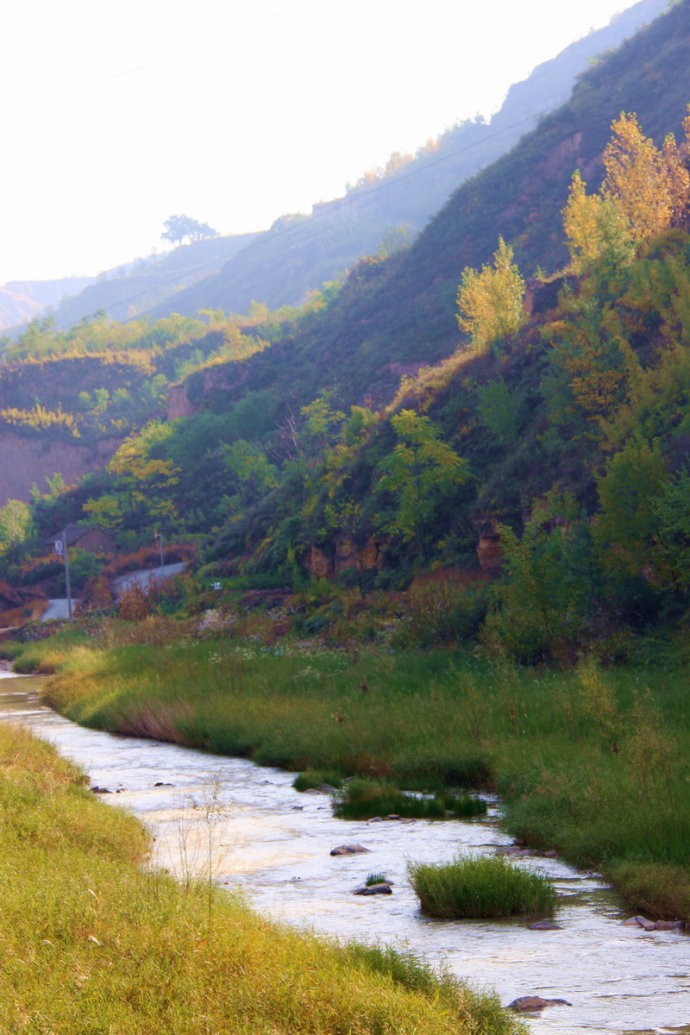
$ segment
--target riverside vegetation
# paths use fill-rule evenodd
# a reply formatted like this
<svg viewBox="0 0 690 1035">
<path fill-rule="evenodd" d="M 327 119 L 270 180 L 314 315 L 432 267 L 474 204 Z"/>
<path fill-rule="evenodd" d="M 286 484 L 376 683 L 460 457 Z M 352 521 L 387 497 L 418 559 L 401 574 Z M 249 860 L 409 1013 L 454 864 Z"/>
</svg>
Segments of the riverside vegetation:
<svg viewBox="0 0 690 1035">
<path fill-rule="evenodd" d="M 82 773 L 20 727 L 0 723 L 0 878 L 3 888 L 0 946 L 3 962 L 0 978 L 0 1031 L 10 1033 L 116 1031 L 122 1035 L 233 1032 L 251 1034 L 288 1032 L 329 1033 L 477 1033 L 507 1035 L 523 1030 L 491 996 L 474 994 L 450 978 L 435 976 L 416 960 L 385 949 L 338 945 L 283 929 L 258 918 L 237 898 L 195 882 L 177 883 L 169 875 L 144 869 L 148 840 L 138 821 L 96 799 L 85 786 Z"/>
<path fill-rule="evenodd" d="M 363 799 L 395 789 L 454 799 L 483 786 L 500 791 L 508 830 L 535 847 L 554 849 L 577 865 L 601 869 L 640 912 L 690 920 L 690 784 L 687 641 L 690 593 L 690 118 L 686 118 L 690 4 L 673 4 L 660 19 L 582 77 L 568 106 L 544 120 L 517 150 L 459 191 L 409 249 L 367 258 L 300 308 L 271 314 L 262 304 L 242 318 L 219 313 L 124 325 L 97 317 L 64 334 L 36 323 L 6 353 L 0 381 L 0 420 L 6 433 L 88 443 L 128 434 L 104 469 L 69 487 L 57 474 L 27 502 L 12 500 L 0 510 L 0 597 L 20 623 L 36 601 L 62 591 L 62 566 L 42 555 L 56 530 L 73 523 L 109 528 L 120 554 L 176 542 L 198 546 L 198 568 L 155 600 L 131 592 L 115 614 L 103 558 L 73 556 L 76 590 L 94 619 L 47 642 L 3 645 L 21 669 L 51 672 L 48 699 L 58 710 L 84 724 L 240 755 L 306 773 L 304 784 L 358 777 Z M 333 1030 L 333 1016 L 270 1014 L 279 993 L 284 1011 L 301 1008 L 303 985 L 270 970 L 269 954 L 254 948 L 249 956 L 274 977 L 271 991 L 249 1001 L 250 1030 Z M 178 986 L 176 978 L 148 972 L 153 982 L 126 991 L 126 1003 Z M 347 1014 L 341 1030 L 407 1030 L 393 1021 Z M 187 418 L 160 420 L 171 387 Z M 164 950 L 164 959 L 192 959 L 194 941 Z M 162 1009 L 173 1009 L 173 995 L 158 993 Z M 209 963 L 210 984 L 226 987 Z M 365 991 L 343 1001 L 370 1003 Z"/>
<path fill-rule="evenodd" d="M 535 847 L 554 849 L 578 866 L 601 869 L 615 883 L 631 905 L 660 917 L 690 919 L 690 761 L 686 749 L 689 730 L 687 649 L 681 644 L 652 663 L 645 655 L 624 668 L 606 668 L 586 658 L 570 670 L 530 669 L 460 651 L 334 650 L 309 642 L 236 639 L 225 634 L 199 640 L 190 626 L 168 618 L 152 618 L 143 623 L 103 623 L 37 643 L 2 645 L 20 670 L 54 672 L 47 684 L 47 700 L 68 718 L 93 727 L 158 738 L 300 771 L 326 772 L 333 781 L 352 776 L 450 796 L 467 789 L 493 787 L 504 797 L 506 829 Z"/>
</svg>

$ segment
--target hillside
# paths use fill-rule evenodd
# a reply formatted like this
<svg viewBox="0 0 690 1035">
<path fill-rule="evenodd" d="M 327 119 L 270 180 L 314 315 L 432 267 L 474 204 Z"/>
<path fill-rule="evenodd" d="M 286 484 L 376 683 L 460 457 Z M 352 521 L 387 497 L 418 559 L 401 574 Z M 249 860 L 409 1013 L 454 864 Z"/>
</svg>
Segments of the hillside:
<svg viewBox="0 0 690 1035">
<path fill-rule="evenodd" d="M 325 282 L 339 277 L 364 255 L 385 250 L 387 238 L 405 240 L 415 237 L 459 185 L 503 155 L 546 113 L 567 100 L 577 79 L 597 56 L 619 45 L 663 10 L 666 0 L 644 0 L 613 19 L 610 25 L 576 42 L 553 59 L 540 65 L 524 82 L 512 86 L 500 111 L 487 123 L 480 120 L 461 123 L 411 156 L 394 155 L 385 169 L 368 172 L 341 198 L 317 204 L 309 215 L 285 215 L 268 232 L 189 246 L 165 259 L 141 262 L 138 269 L 122 271 L 122 276 L 110 276 L 57 310 L 57 322 L 62 328 L 101 309 L 118 320 L 148 312 L 154 319 L 175 312 L 193 316 L 200 309 L 222 309 L 226 312 L 246 313 L 254 300 L 265 303 L 271 308 L 302 303 L 310 290 L 318 289 Z"/>
<path fill-rule="evenodd" d="M 560 217 L 573 171 L 578 168 L 594 188 L 602 177 L 601 157 L 614 118 L 623 110 L 637 112 L 647 132 L 658 142 L 669 132 L 679 133 L 690 95 L 690 4 L 682 2 L 582 75 L 569 102 L 547 117 L 508 154 L 458 189 L 410 248 L 389 257 L 369 258 L 356 265 L 327 309 L 314 313 L 282 336 L 273 348 L 252 358 L 241 371 L 217 369 L 212 374 L 193 375 L 184 388 L 191 408 L 221 411 L 246 394 L 280 385 L 281 413 L 305 403 L 325 387 L 332 389 L 341 406 L 356 403 L 384 406 L 403 376 L 453 353 L 460 340 L 455 313 L 455 298 L 463 268 L 480 266 L 491 257 L 500 234 L 513 246 L 520 268 L 530 277 L 539 267 L 548 272 L 558 269 L 568 258 Z"/>
<path fill-rule="evenodd" d="M 79 294 L 66 300 L 55 311 L 54 315 L 57 325 L 64 329 L 81 320 L 102 311 L 115 320 L 133 319 L 174 297 L 196 282 L 215 274 L 228 259 L 247 248 L 260 234 L 242 234 L 193 242 L 178 247 L 162 256 L 141 259 L 105 274 Z M 166 315 L 179 310 L 172 302 L 166 308 Z"/>
<path fill-rule="evenodd" d="M 645 0 L 613 19 L 610 25 L 576 42 L 553 59 L 540 65 L 525 82 L 512 86 L 500 111 L 487 123 L 480 120 L 461 123 L 411 156 L 393 155 L 387 168 L 366 174 L 342 198 L 315 205 L 310 216 L 287 217 L 277 222 L 269 233 L 235 259 L 228 262 L 216 276 L 207 278 L 165 305 L 154 307 L 153 316 L 167 315 L 172 304 L 177 312 L 191 314 L 201 308 L 222 308 L 227 311 L 245 312 L 253 300 L 265 301 L 270 308 L 303 302 L 307 292 L 342 274 L 364 255 L 385 251 L 386 235 L 400 227 L 402 239 L 415 237 L 459 185 L 506 153 L 544 114 L 568 99 L 576 80 L 595 57 L 616 46 L 661 12 L 665 0 Z"/>
<path fill-rule="evenodd" d="M 622 111 L 636 112 L 650 137 L 660 143 L 668 132 L 678 133 L 690 98 L 690 3 L 678 4 L 581 77 L 570 101 L 546 118 L 508 154 L 458 189 L 408 251 L 384 267 L 361 269 L 355 275 L 366 282 L 366 290 L 355 293 L 351 311 L 340 311 L 311 337 L 308 330 L 299 341 L 300 350 L 312 349 L 316 365 L 326 356 L 329 372 L 326 383 L 336 384 L 346 400 L 362 399 L 383 378 L 376 395 L 393 388 L 400 366 L 417 366 L 451 353 L 458 343 L 455 298 L 462 269 L 480 266 L 489 259 L 501 234 L 514 248 L 517 261 L 528 277 L 540 267 L 548 273 L 562 266 L 568 257 L 560 217 L 573 171 L 578 168 L 592 187 L 598 186 L 602 175 L 601 154 L 610 133 L 611 122 Z M 269 356 L 257 357 L 257 365 L 271 362 Z"/>
<path fill-rule="evenodd" d="M 161 528 L 166 539 L 194 536 L 205 545 L 204 559 L 218 574 L 298 585 L 308 575 L 344 578 L 366 590 L 406 585 L 416 572 L 445 566 L 494 576 L 502 563 L 516 583 L 541 564 L 535 584 L 558 599 L 540 601 L 536 646 L 512 645 L 510 651 L 527 659 L 567 652 L 596 629 L 637 628 L 683 606 L 687 578 L 676 544 L 685 542 L 685 493 L 688 229 L 690 149 L 683 120 L 689 95 L 690 3 L 675 6 L 581 78 L 570 102 L 544 121 L 508 155 L 458 191 L 410 249 L 359 262 L 341 287 L 332 286 L 303 309 L 274 314 L 258 305 L 250 322 L 209 324 L 180 316 L 160 324 L 94 322 L 64 334 L 34 332 L 20 340 L 3 374 L 8 400 L 24 392 L 24 411 L 3 418 L 30 437 L 42 423 L 89 442 L 134 404 L 126 438 L 102 475 L 75 492 L 55 492 L 34 511 L 37 534 L 44 537 L 57 522 L 94 521 L 114 529 L 122 546 L 142 546 Z M 545 616 L 573 583 L 573 628 L 553 643 Z M 37 379 L 41 375 L 46 394 L 62 369 L 58 409 L 29 408 Z M 104 369 L 129 378 L 125 394 L 99 390 Z M 171 421 L 158 420 L 166 389 L 177 376 Z M 496 617 L 486 633 L 506 647 L 509 630 Z M 626 527 L 625 507 L 634 499 L 655 501 L 641 504 Z M 616 179 L 610 148 L 624 161 L 625 176 Z M 476 630 L 487 610 L 484 596 L 470 625 Z M 642 114 L 614 122 L 622 107 Z M 505 612 L 510 613 L 510 580 L 503 591 Z M 679 144 L 660 143 L 671 128 Z M 591 184 L 571 179 L 578 166 Z M 531 277 L 537 261 L 548 273 Z M 595 191 L 606 168 L 602 195 Z M 137 369 L 147 372 L 137 388 Z"/>
</svg>

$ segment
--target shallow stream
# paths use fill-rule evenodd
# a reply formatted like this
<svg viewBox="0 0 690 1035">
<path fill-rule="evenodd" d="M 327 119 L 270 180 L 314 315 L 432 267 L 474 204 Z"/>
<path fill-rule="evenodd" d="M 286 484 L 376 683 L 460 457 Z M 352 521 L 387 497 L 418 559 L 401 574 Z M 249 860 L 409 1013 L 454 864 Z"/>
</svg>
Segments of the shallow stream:
<svg viewBox="0 0 690 1035">
<path fill-rule="evenodd" d="M 155 836 L 153 865 L 166 867 L 181 877 L 208 876 L 231 889 L 240 889 L 256 910 L 277 920 L 341 938 L 390 944 L 447 969 L 475 987 L 495 989 L 504 1005 L 525 994 L 569 1000 L 571 1006 L 552 1006 L 528 1021 L 535 1035 L 590 1033 L 690 1033 L 690 937 L 681 933 L 621 926 L 626 914 L 613 892 L 597 874 L 578 872 L 555 858 L 523 857 L 518 863 L 546 874 L 554 881 L 559 897 L 556 930 L 530 930 L 524 922 L 433 921 L 422 917 L 406 874 L 409 861 L 444 862 L 461 852 L 492 853 L 511 842 L 498 825 L 498 807 L 493 803 L 486 821 L 347 821 L 334 819 L 327 794 L 300 794 L 292 788 L 294 774 L 155 741 L 121 737 L 79 727 L 39 704 L 35 680 L 5 676 L 0 683 L 0 717 L 26 724 L 86 770 L 93 786 L 109 790 L 104 800 L 138 814 Z M 393 895 L 361 897 L 352 893 L 374 871 L 394 881 Z M 367 854 L 332 857 L 333 847 L 353 842 L 367 847 Z"/>
</svg>

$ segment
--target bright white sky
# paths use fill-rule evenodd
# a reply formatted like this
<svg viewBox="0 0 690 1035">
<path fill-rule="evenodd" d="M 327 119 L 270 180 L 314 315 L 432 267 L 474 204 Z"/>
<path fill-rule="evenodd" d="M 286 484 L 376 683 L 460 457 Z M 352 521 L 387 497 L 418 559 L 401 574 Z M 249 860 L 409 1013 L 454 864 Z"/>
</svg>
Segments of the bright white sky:
<svg viewBox="0 0 690 1035">
<path fill-rule="evenodd" d="M 166 217 L 182 212 L 225 233 L 264 229 L 283 213 L 311 210 L 311 204 L 339 196 L 367 170 L 384 164 L 394 151 L 413 151 L 463 118 L 492 115 L 510 86 L 575 40 L 633 4 L 633 0 L 311 0 L 4 0 L 0 17 L 3 156 L 0 183 L 0 282 L 96 273 L 164 247 L 160 237 Z"/>
</svg>

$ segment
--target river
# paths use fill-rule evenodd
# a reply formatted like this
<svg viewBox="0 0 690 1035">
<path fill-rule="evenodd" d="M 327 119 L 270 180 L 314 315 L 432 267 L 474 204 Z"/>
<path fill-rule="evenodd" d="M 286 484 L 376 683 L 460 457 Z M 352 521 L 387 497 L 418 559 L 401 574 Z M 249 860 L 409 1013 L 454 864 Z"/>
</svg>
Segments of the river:
<svg viewBox="0 0 690 1035">
<path fill-rule="evenodd" d="M 690 1033 L 690 937 L 675 931 L 651 931 L 621 925 L 626 914 L 612 889 L 596 874 L 579 872 L 557 859 L 526 856 L 517 862 L 550 876 L 558 892 L 557 930 L 530 930 L 524 922 L 439 921 L 423 918 L 406 874 L 408 861 L 444 862 L 461 852 L 492 853 L 511 844 L 500 828 L 498 805 L 492 802 L 487 820 L 349 822 L 333 818 L 327 794 L 300 794 L 292 788 L 294 774 L 155 741 L 116 736 L 79 727 L 39 704 L 35 680 L 5 676 L 0 683 L 0 713 L 7 721 L 21 721 L 85 769 L 93 786 L 108 790 L 103 800 L 136 813 L 154 834 L 152 865 L 169 869 L 181 878 L 201 875 L 242 893 L 257 911 L 280 921 L 340 938 L 391 944 L 447 969 L 475 987 L 495 989 L 504 1004 L 526 993 L 567 1000 L 572 1006 L 552 1006 L 528 1020 L 534 1035 L 575 1035 L 579 1033 Z M 371 872 L 383 873 L 394 882 L 392 895 L 363 897 L 352 894 Z M 353 842 L 367 847 L 367 854 L 337 857 L 329 855 L 333 847 Z"/>
</svg>

